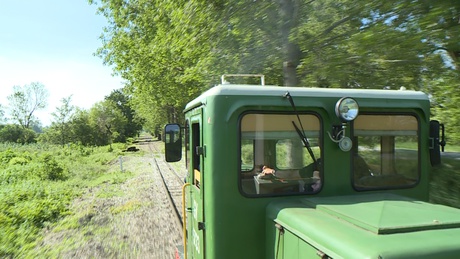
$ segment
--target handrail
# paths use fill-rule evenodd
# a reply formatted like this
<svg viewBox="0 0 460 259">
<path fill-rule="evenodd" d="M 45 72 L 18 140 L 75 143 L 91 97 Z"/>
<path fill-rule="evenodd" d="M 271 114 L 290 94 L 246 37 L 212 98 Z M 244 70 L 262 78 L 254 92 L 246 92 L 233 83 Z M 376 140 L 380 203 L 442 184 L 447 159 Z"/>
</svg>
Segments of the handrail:
<svg viewBox="0 0 460 259">
<path fill-rule="evenodd" d="M 186 210 L 185 193 L 185 189 L 186 187 L 192 185 L 189 183 L 185 183 L 182 187 L 182 203 L 183 221 L 183 236 L 184 254 L 184 258 L 187 259 L 187 244 L 186 227 Z"/>
<path fill-rule="evenodd" d="M 263 74 L 225 74 L 221 76 L 221 84 L 229 84 L 225 79 L 225 77 L 260 77 L 261 83 L 261 85 L 265 85 L 265 78 Z"/>
</svg>

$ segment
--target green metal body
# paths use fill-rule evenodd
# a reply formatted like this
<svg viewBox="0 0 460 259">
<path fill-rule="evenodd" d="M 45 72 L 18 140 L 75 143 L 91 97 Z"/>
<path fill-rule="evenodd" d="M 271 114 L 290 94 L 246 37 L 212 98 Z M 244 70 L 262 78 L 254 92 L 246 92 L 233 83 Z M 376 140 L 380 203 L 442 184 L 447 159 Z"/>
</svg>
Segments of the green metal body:
<svg viewBox="0 0 460 259">
<path fill-rule="evenodd" d="M 338 258 L 396 258 L 407 257 L 428 258 L 460 255 L 460 210 L 427 203 L 429 174 L 429 100 L 424 93 L 410 91 L 325 89 L 243 85 L 220 85 L 208 90 L 185 107 L 186 135 L 187 182 L 191 183 L 186 192 L 187 211 L 187 258 L 310 258 L 318 254 Z M 314 193 L 291 192 L 280 195 L 252 193 L 246 191 L 242 185 L 241 143 L 243 123 L 242 118 L 248 113 L 290 114 L 295 118 L 293 108 L 283 95 L 288 91 L 295 101 L 297 112 L 313 114 L 320 124 L 318 141 L 321 149 L 321 168 L 322 188 Z M 417 120 L 417 168 L 418 172 L 415 184 L 398 188 L 378 188 L 364 190 L 354 187 L 352 178 L 353 170 L 351 152 L 342 151 L 329 135 L 335 125 L 340 125 L 334 110 L 337 100 L 345 96 L 352 97 L 359 103 L 360 113 L 408 114 Z M 345 134 L 353 139 L 353 130 L 348 130 Z M 252 176 L 243 181 L 254 185 Z"/>
<path fill-rule="evenodd" d="M 319 254 L 325 254 L 332 258 L 458 258 L 459 252 L 460 215 L 458 209 L 428 203 L 397 195 L 380 194 L 364 194 L 349 196 L 341 196 L 314 198 L 304 198 L 293 201 L 271 203 L 268 210 L 269 218 L 267 233 L 267 242 L 271 244 L 268 258 L 275 257 L 278 249 L 279 258 L 311 258 Z M 279 230 L 273 227 L 272 220 L 283 226 L 284 233 L 280 235 Z"/>
</svg>

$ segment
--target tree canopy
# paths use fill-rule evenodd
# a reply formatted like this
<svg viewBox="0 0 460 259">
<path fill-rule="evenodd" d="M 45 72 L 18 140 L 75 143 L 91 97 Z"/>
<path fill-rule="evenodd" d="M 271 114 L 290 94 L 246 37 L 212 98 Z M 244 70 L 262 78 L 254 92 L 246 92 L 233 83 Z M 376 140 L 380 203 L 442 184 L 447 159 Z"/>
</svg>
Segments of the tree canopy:
<svg viewBox="0 0 460 259">
<path fill-rule="evenodd" d="M 263 73 L 268 84 L 310 87 L 395 89 L 404 88 L 424 91 L 432 98 L 434 117 L 446 122 L 451 140 L 460 142 L 460 134 L 453 130 L 459 121 L 457 115 L 460 109 L 455 104 L 460 94 L 458 90 L 460 43 L 460 2 L 455 0 L 438 1 L 434 0 L 357 1 L 345 0 L 335 0 L 219 1 L 201 1 L 99 0 L 99 12 L 107 18 L 109 25 L 102 36 L 102 47 L 96 52 L 106 63 L 114 66 L 114 71 L 126 79 L 127 85 L 125 89 L 132 98 L 132 105 L 151 130 L 167 122 L 173 122 L 182 119 L 181 112 L 186 103 L 203 91 L 217 83 L 221 74 L 232 73 Z"/>
<path fill-rule="evenodd" d="M 135 137 L 142 129 L 142 125 L 136 115 L 136 111 L 130 106 L 130 97 L 121 90 L 114 90 L 110 95 L 106 96 L 104 100 L 95 104 L 88 110 L 81 109 L 71 104 L 71 96 L 61 99 L 61 106 L 56 107 L 56 111 L 52 113 L 53 117 L 52 124 L 39 137 L 39 141 L 63 145 L 71 143 L 78 143 L 84 145 L 106 145 L 115 142 L 126 142 L 127 138 Z"/>
<path fill-rule="evenodd" d="M 15 121 L 21 126 L 28 129 L 35 118 L 34 113 L 38 110 L 45 108 L 47 105 L 48 91 L 42 83 L 37 82 L 33 82 L 27 85 L 22 86 L 13 86 L 13 94 L 8 96 L 10 114 L 13 120 Z"/>
</svg>

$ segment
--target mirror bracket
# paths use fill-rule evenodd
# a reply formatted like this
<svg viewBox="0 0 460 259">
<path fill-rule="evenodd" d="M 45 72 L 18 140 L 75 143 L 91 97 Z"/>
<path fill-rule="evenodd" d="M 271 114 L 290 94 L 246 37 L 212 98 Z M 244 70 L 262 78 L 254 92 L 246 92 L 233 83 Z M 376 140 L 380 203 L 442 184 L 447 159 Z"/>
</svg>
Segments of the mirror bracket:
<svg viewBox="0 0 460 259">
<path fill-rule="evenodd" d="M 431 122 L 430 120 L 429 139 L 429 147 L 430 161 L 432 166 L 439 165 L 441 162 L 441 149 L 443 153 L 444 152 L 444 148 L 446 144 L 445 137 L 445 129 L 444 124 L 440 124 L 438 120 L 432 120 Z M 441 135 L 440 133 L 441 130 Z"/>
<path fill-rule="evenodd" d="M 332 128 L 332 135 L 329 131 L 327 132 L 332 142 L 338 143 L 339 148 L 343 151 L 346 152 L 351 150 L 352 146 L 352 142 L 350 138 L 346 136 L 346 128 L 347 126 L 345 122 L 340 125 L 333 125 Z"/>
</svg>

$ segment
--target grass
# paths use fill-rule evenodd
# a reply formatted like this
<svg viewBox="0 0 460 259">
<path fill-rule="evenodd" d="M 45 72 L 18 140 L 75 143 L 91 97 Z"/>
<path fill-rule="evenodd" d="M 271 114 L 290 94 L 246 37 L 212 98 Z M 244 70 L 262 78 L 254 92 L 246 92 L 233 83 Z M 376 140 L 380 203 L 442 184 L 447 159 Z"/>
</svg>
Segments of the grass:
<svg viewBox="0 0 460 259">
<path fill-rule="evenodd" d="M 460 156 L 449 156 L 445 155 L 442 157 L 442 161 L 441 165 L 432 168 L 431 178 L 430 185 L 430 202 L 437 203 L 455 207 L 460 208 Z"/>
<path fill-rule="evenodd" d="M 460 146 L 458 145 L 454 145 L 446 144 L 445 148 L 445 152 L 460 152 Z"/>
<path fill-rule="evenodd" d="M 41 232 L 48 227 L 64 219 L 63 228 L 71 228 L 79 225 L 79 220 L 90 214 L 78 215 L 77 219 L 71 215 L 70 204 L 86 190 L 91 188 L 99 190 L 96 195 L 110 197 L 124 194 L 109 187 L 126 181 L 132 174 L 128 172 L 108 172 L 109 165 L 119 157 L 124 146 L 123 144 L 112 144 L 113 150 L 106 147 L 86 147 L 77 145 L 61 146 L 35 144 L 31 145 L 5 144 L 0 144 L 0 234 L 0 258 L 23 257 L 31 253 L 38 242 L 40 242 Z"/>
<path fill-rule="evenodd" d="M 133 211 L 142 206 L 142 204 L 140 201 L 136 200 L 130 200 L 125 203 L 119 206 L 117 206 L 110 208 L 111 213 L 114 214 L 118 214 L 120 213 Z"/>
</svg>

